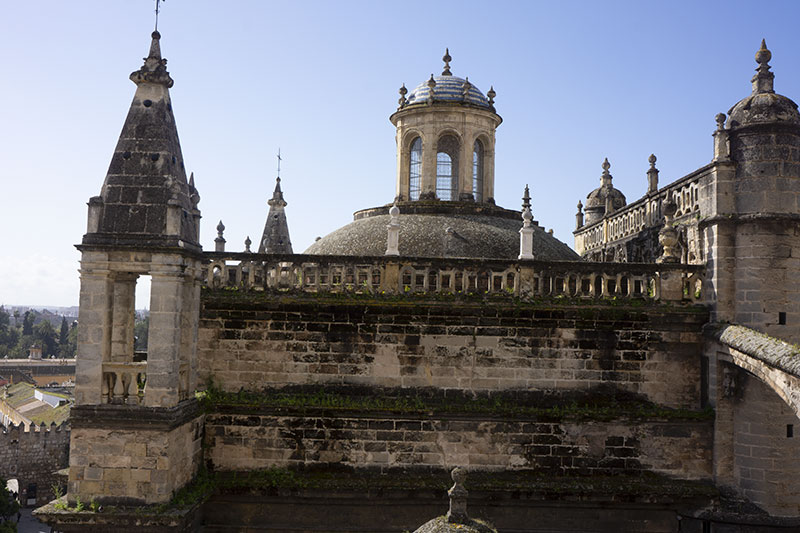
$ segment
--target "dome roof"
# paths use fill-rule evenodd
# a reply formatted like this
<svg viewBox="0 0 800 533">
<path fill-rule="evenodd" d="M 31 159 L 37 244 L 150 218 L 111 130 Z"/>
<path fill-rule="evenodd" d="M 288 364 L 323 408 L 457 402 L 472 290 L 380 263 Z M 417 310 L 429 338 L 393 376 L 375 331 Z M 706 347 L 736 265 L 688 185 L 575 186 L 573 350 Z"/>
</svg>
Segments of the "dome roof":
<svg viewBox="0 0 800 533">
<path fill-rule="evenodd" d="M 434 88 L 434 97 L 435 101 L 466 103 L 489 109 L 492 107 L 484 94 L 467 80 L 453 75 L 431 76 L 435 83 Z M 430 79 L 417 86 L 410 94 L 408 98 L 408 105 L 423 103 L 427 102 L 430 96 Z M 464 92 L 467 82 L 467 94 L 465 98 Z"/>
<path fill-rule="evenodd" d="M 733 128 L 766 123 L 785 123 L 795 125 L 800 125 L 800 115 L 797 104 L 789 98 L 774 92 L 773 84 L 774 80 L 774 74 L 770 70 L 768 62 L 771 58 L 771 53 L 767 48 L 763 39 L 761 47 L 756 54 L 755 58 L 759 65 L 757 73 L 752 79 L 753 91 L 751 95 L 743 99 L 733 106 L 729 111 L 728 127 Z"/>
<path fill-rule="evenodd" d="M 606 204 L 606 198 L 611 198 L 612 208 L 616 210 L 626 205 L 626 198 L 622 192 L 612 186 L 602 186 L 590 192 L 587 196 L 586 209 L 601 207 L 604 209 Z"/>
<path fill-rule="evenodd" d="M 626 199 L 623 193 L 617 189 L 613 187 L 612 182 L 613 178 L 609 171 L 611 165 L 606 157 L 602 165 L 603 171 L 601 178 L 601 186 L 591 192 L 587 196 L 587 201 L 585 207 L 587 211 L 600 210 L 605 210 L 606 204 L 606 200 L 610 197 L 612 209 L 616 210 L 626 205 Z"/>
<path fill-rule="evenodd" d="M 516 259 L 519 255 L 519 231 L 522 226 L 521 213 L 492 206 L 478 206 L 470 202 L 417 202 L 398 203 L 400 213 L 399 218 L 400 227 L 399 250 L 401 255 L 421 257 L 455 257 Z M 389 205 L 357 212 L 353 222 L 318 240 L 306 250 L 305 254 L 334 255 L 383 256 L 387 247 L 387 226 L 390 220 Z M 537 259 L 574 261 L 581 259 L 574 251 L 534 223 L 534 253 Z"/>
<path fill-rule="evenodd" d="M 466 79 L 452 75 L 449 64 L 452 59 L 447 49 L 442 59 L 445 63 L 443 73 L 438 76 L 431 75 L 429 79 L 418 85 L 409 95 L 406 100 L 405 95 L 407 91 L 404 85 L 400 91 L 401 96 L 400 105 L 402 107 L 438 102 L 448 102 L 466 104 L 494 111 L 493 100 L 495 93 L 491 87 L 487 97 L 476 87 Z M 433 94 L 433 102 L 431 102 L 431 90 Z"/>
<path fill-rule="evenodd" d="M 478 520 L 469 519 L 464 523 L 450 523 L 445 516 L 440 516 L 429 521 L 418 528 L 414 533 L 497 533 L 495 529 L 484 523 Z"/>
</svg>

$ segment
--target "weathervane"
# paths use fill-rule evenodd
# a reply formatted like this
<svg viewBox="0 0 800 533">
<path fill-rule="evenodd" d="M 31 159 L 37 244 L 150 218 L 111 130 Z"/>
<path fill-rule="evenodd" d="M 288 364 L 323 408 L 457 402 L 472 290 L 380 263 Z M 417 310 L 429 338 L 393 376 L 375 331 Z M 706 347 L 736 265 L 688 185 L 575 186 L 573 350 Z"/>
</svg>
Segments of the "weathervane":
<svg viewBox="0 0 800 533">
<path fill-rule="evenodd" d="M 158 31 L 158 17 L 160 10 L 160 3 L 166 0 L 155 0 L 156 5 L 155 12 L 155 31 Z"/>
<path fill-rule="evenodd" d="M 280 148 L 279 148 L 277 156 L 277 177 L 280 178 L 280 164 L 282 159 L 280 153 Z"/>
</svg>

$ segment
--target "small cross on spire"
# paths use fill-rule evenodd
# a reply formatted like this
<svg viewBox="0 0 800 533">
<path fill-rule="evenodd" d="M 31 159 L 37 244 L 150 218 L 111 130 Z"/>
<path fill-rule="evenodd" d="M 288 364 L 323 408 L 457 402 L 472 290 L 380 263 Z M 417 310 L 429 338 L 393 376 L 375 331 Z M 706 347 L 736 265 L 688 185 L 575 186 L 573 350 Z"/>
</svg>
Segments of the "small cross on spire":
<svg viewBox="0 0 800 533">
<path fill-rule="evenodd" d="M 155 31 L 158 31 L 158 18 L 160 11 L 160 3 L 166 0 L 155 0 L 156 7 L 155 8 Z"/>
<path fill-rule="evenodd" d="M 277 154 L 277 178 L 280 179 L 280 164 L 282 160 L 280 153 L 280 147 Z"/>
</svg>

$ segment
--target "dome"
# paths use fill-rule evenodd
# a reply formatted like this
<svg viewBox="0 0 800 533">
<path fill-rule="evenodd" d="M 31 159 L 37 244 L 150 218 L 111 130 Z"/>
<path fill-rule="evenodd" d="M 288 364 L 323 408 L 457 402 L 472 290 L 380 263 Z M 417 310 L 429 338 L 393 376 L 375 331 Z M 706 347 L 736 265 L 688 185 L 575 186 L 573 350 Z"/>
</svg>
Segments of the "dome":
<svg viewBox="0 0 800 533">
<path fill-rule="evenodd" d="M 738 102 L 728 111 L 729 117 L 728 126 L 733 128 L 758 124 L 779 122 L 800 125 L 800 113 L 798 113 L 798 105 L 787 97 L 773 92 L 771 93 L 760 93 L 751 95 Z"/>
<path fill-rule="evenodd" d="M 452 470 L 451 474 L 454 484 L 448 491 L 450 502 L 450 508 L 447 514 L 430 520 L 414 531 L 415 533 L 497 533 L 495 528 L 483 521 L 470 518 L 467 512 L 467 502 L 468 492 L 464 486 L 467 474 L 464 469 L 457 467 Z"/>
<path fill-rule="evenodd" d="M 586 217 L 586 224 L 591 224 L 603 218 L 606 214 L 606 208 L 610 199 L 610 207 L 612 212 L 618 210 L 626 205 L 626 199 L 623 193 L 614 187 L 612 183 L 613 178 L 609 171 L 611 165 L 606 157 L 602 164 L 603 172 L 601 176 L 601 186 L 591 192 L 587 195 L 587 199 L 585 207 Z"/>
<path fill-rule="evenodd" d="M 611 199 L 611 204 L 614 211 L 626 205 L 626 199 L 623 193 L 612 186 L 602 186 L 590 192 L 587 196 L 586 209 L 589 209 L 599 207 L 605 209 L 607 197 Z"/>
<path fill-rule="evenodd" d="M 400 227 L 399 250 L 401 255 L 420 257 L 452 257 L 517 259 L 520 252 L 520 240 L 519 231 L 523 223 L 520 212 L 503 209 L 495 206 L 477 205 L 470 202 L 418 202 L 398 202 Z M 332 255 L 383 256 L 387 247 L 387 226 L 390 220 L 389 205 L 357 212 L 353 222 L 318 240 L 306 250 L 305 254 Z M 534 223 L 534 252 L 536 259 L 573 261 L 581 259 L 573 250 Z"/>
<path fill-rule="evenodd" d="M 453 75 L 431 76 L 435 83 L 434 88 L 434 97 L 435 101 L 441 101 L 459 103 L 465 103 L 488 109 L 492 108 L 486 96 L 478 89 L 467 80 Z M 429 79 L 417 86 L 410 94 L 408 98 L 408 105 L 427 103 L 430 95 Z M 470 83 L 467 89 L 467 97 L 463 96 L 466 83 Z"/>
<path fill-rule="evenodd" d="M 761 47 L 756 54 L 755 58 L 759 65 L 757 73 L 752 79 L 753 91 L 751 95 L 743 99 L 733 106 L 729 111 L 728 127 L 734 128 L 767 123 L 782 123 L 794 125 L 800 125 L 800 115 L 797 104 L 789 98 L 774 92 L 774 75 L 770 70 L 768 63 L 771 58 L 771 52 L 767 49 L 765 41 L 762 40 Z"/>
</svg>

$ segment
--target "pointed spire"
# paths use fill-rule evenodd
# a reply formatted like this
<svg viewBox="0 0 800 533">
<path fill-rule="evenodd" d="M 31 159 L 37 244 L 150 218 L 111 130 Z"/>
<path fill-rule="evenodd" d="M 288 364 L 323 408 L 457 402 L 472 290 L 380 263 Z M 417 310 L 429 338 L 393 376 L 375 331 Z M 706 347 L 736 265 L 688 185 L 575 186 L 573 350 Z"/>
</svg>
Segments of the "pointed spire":
<svg viewBox="0 0 800 533">
<path fill-rule="evenodd" d="M 525 209 L 529 209 L 531 206 L 530 200 L 531 200 L 528 183 L 526 185 L 524 190 L 524 194 L 522 198 L 523 201 L 522 206 L 523 210 Z"/>
<path fill-rule="evenodd" d="M 449 53 L 449 48 L 446 48 L 446 50 L 445 54 L 442 59 L 443 59 L 444 63 L 445 63 L 443 73 L 442 71 L 442 76 L 451 76 L 452 74 L 450 70 L 450 61 L 452 61 L 452 58 Z"/>
<path fill-rule="evenodd" d="M 84 244 L 112 244 L 116 246 L 138 246 L 146 236 L 147 242 L 187 250 L 200 251 L 199 229 L 200 211 L 196 208 L 200 198 L 194 185 L 187 177 L 169 92 L 173 82 L 166 69 L 166 60 L 161 57 L 160 33 L 153 32 L 148 56 L 141 68 L 130 75 L 137 88 L 120 135 L 98 200 L 90 202 L 91 223 L 83 240 Z"/>
<path fill-rule="evenodd" d="M 158 31 L 154 31 L 151 35 L 152 39 L 148 56 L 144 60 L 144 65 L 138 70 L 131 73 L 130 79 L 138 85 L 144 83 L 150 83 L 162 85 L 168 88 L 172 87 L 174 82 L 166 69 L 167 60 L 161 57 L 160 40 L 161 36 Z"/>
<path fill-rule="evenodd" d="M 258 253 L 268 253 L 289 254 L 293 253 L 285 210 L 287 203 L 284 198 L 280 183 L 282 182 L 279 176 L 276 180 L 276 185 L 271 199 L 268 200 L 269 210 L 259 246 Z"/>
<path fill-rule="evenodd" d="M 764 39 L 762 39 L 761 47 L 755 55 L 755 60 L 760 65 L 756 68 L 757 73 L 752 79 L 753 94 L 768 93 L 774 93 L 774 74 L 770 72 L 770 67 L 768 63 L 771 59 L 772 55 L 767 47 Z"/>
</svg>

